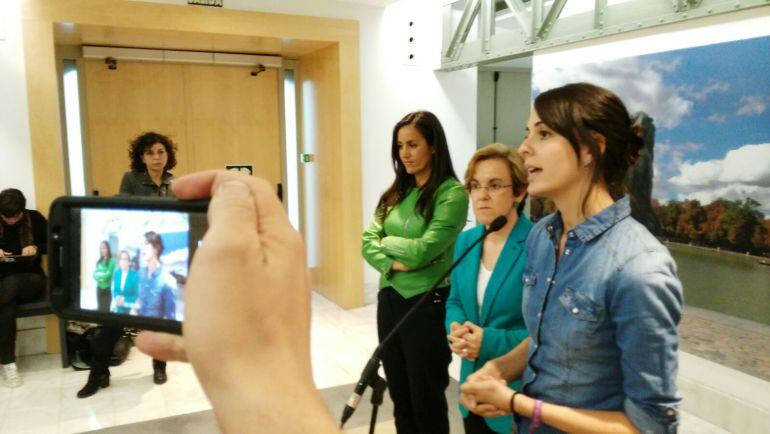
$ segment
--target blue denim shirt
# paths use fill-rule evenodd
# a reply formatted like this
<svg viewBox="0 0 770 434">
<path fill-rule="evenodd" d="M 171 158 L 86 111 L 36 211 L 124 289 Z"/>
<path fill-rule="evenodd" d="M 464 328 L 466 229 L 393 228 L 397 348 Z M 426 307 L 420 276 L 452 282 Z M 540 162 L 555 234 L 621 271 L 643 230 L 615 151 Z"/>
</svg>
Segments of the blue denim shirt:
<svg viewBox="0 0 770 434">
<path fill-rule="evenodd" d="M 172 320 L 176 319 L 176 305 L 175 301 L 176 283 L 175 279 L 159 265 L 149 277 L 147 274 L 147 268 L 143 267 L 138 270 L 139 308 L 139 315 L 163 319 L 168 319 Z"/>
<path fill-rule="evenodd" d="M 624 197 L 605 210 L 578 225 L 568 232 L 564 250 L 557 263 L 556 250 L 564 226 L 559 212 L 545 217 L 531 231 L 527 241 L 528 266 L 524 273 L 523 313 L 531 338 L 527 365 L 522 377 L 522 391 L 528 395 L 545 402 L 583 409 L 623 411 L 642 433 L 671 433 L 677 430 L 680 399 L 676 385 L 679 340 L 677 329 L 683 301 L 681 284 L 676 274 L 676 266 L 667 249 L 639 223 L 631 217 L 629 199 Z M 518 432 L 528 432 L 529 420 L 521 417 Z M 560 432 L 543 424 L 537 432 Z"/>
</svg>

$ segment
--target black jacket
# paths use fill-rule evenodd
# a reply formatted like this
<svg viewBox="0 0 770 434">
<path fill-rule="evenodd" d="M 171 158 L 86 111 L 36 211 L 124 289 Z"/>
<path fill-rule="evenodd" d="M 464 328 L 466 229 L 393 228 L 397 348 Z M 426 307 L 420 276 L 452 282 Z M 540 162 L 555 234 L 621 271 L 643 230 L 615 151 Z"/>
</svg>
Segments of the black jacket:
<svg viewBox="0 0 770 434">
<path fill-rule="evenodd" d="M 31 220 L 33 244 L 37 247 L 37 254 L 35 258 L 30 261 L 18 261 L 11 263 L 0 262 L 0 275 L 14 274 L 24 272 L 32 272 L 40 274 L 44 274 L 41 265 L 41 259 L 42 255 L 47 253 L 47 220 L 38 211 L 32 210 L 25 210 L 29 215 Z M 0 247 L 3 251 L 10 252 L 15 255 L 20 255 L 23 247 L 21 244 L 21 230 L 22 220 L 14 225 L 8 225 L 0 218 L 0 223 L 2 226 L 2 235 L 0 235 Z"/>
</svg>

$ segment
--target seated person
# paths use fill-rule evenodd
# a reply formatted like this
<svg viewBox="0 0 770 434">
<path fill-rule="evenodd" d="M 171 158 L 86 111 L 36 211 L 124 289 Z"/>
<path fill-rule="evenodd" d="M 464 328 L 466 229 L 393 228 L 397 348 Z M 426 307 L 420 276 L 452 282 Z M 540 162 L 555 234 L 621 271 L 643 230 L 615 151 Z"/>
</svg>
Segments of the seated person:
<svg viewBox="0 0 770 434">
<path fill-rule="evenodd" d="M 4 382 L 7 387 L 19 387 L 22 383 L 15 361 L 16 321 L 16 303 L 30 302 L 41 297 L 46 285 L 46 277 L 41 266 L 41 255 L 46 253 L 47 239 L 47 221 L 38 211 L 25 209 L 26 200 L 22 192 L 17 189 L 7 189 L 0 192 L 0 360 Z M 9 256 L 23 256 L 9 261 Z"/>
</svg>

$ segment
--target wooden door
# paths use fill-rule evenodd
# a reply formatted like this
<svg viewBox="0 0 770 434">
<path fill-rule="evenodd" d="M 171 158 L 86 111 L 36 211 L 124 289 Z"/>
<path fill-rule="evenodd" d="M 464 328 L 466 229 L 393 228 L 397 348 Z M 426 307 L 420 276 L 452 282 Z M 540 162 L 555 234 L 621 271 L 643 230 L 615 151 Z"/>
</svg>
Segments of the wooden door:
<svg viewBox="0 0 770 434">
<path fill-rule="evenodd" d="M 268 69 L 255 76 L 251 75 L 253 68 L 209 65 L 186 65 L 184 80 L 188 111 L 188 123 L 187 136 L 191 149 L 191 168 L 196 171 L 201 170 L 223 168 L 228 164 L 253 164 L 255 175 L 266 179 L 274 184 L 281 182 L 281 157 L 278 88 L 278 75 L 276 69 Z"/>
<path fill-rule="evenodd" d="M 171 171 L 177 176 L 204 169 L 224 168 L 226 164 L 252 164 L 256 175 L 276 184 L 281 180 L 281 154 L 277 70 L 270 69 L 255 76 L 250 75 L 254 68 L 224 66 L 118 61 L 117 69 L 109 70 L 102 60 L 85 60 L 85 75 L 88 145 L 85 151 L 91 190 L 98 190 L 102 196 L 117 194 L 123 172 L 129 170 L 128 145 L 141 132 L 151 130 L 170 136 L 178 145 L 177 167 Z"/>
<path fill-rule="evenodd" d="M 188 162 L 184 86 L 182 80 L 184 66 L 177 64 L 119 61 L 117 69 L 109 70 L 102 60 L 87 59 L 84 66 L 85 76 L 88 143 L 85 150 L 90 182 L 89 190 L 98 190 L 101 196 L 117 195 L 122 174 L 129 170 L 128 150 L 130 141 L 142 132 L 151 130 L 167 135 L 179 145 L 177 168 L 171 171 L 177 176 L 189 172 Z"/>
</svg>

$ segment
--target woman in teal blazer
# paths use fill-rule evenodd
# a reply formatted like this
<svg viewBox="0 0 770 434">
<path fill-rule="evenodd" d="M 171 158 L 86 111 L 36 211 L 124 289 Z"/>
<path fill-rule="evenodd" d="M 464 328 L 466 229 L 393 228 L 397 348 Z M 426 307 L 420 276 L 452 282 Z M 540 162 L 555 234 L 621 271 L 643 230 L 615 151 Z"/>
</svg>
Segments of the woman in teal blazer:
<svg viewBox="0 0 770 434">
<path fill-rule="evenodd" d="M 131 310 L 138 297 L 138 279 L 137 272 L 130 268 L 130 257 L 127 251 L 121 251 L 119 255 L 119 268 L 114 272 L 112 288 L 112 298 L 114 302 L 113 312 L 118 313 L 128 314 Z M 125 274 L 125 280 L 123 277 Z"/>
<path fill-rule="evenodd" d="M 473 207 L 479 226 L 461 233 L 455 244 L 455 259 L 482 235 L 486 227 L 498 216 L 505 215 L 509 221 L 502 229 L 489 235 L 483 242 L 474 247 L 452 273 L 450 294 L 447 301 L 445 323 L 451 350 L 462 358 L 460 383 L 488 361 L 507 353 L 528 336 L 522 313 L 522 274 L 526 265 L 525 242 L 533 223 L 521 214 L 526 196 L 526 172 L 515 148 L 509 148 L 501 144 L 491 144 L 478 150 L 470 160 L 465 177 L 465 185 L 470 194 Z M 461 405 L 466 433 L 510 433 L 512 424 L 512 417 L 484 418 L 471 413 Z"/>
</svg>

